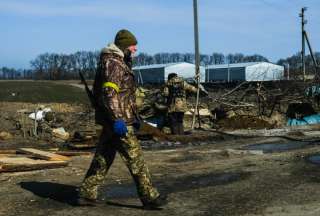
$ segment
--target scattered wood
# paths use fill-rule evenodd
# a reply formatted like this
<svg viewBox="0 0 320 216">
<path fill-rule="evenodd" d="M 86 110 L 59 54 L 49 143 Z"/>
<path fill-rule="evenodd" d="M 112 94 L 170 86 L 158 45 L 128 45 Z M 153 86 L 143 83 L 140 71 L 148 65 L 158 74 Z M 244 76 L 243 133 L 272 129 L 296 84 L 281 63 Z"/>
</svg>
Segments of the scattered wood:
<svg viewBox="0 0 320 216">
<path fill-rule="evenodd" d="M 255 107 L 255 105 L 250 103 L 240 102 L 237 103 L 239 104 L 233 104 L 226 102 L 220 102 L 223 104 L 227 106 L 234 107 Z"/>
<path fill-rule="evenodd" d="M 226 97 L 232 94 L 239 89 L 244 85 L 248 83 L 249 82 L 245 81 L 241 83 L 240 84 L 230 91 L 224 94 L 217 98 L 210 98 L 215 102 L 225 99 Z"/>
<path fill-rule="evenodd" d="M 0 172 L 12 172 L 25 171 L 41 169 L 47 169 L 63 167 L 68 165 L 70 158 L 62 155 L 41 150 L 30 148 L 22 148 L 17 150 L 0 150 Z"/>
<path fill-rule="evenodd" d="M 68 161 L 56 161 L 36 160 L 25 157 L 11 158 L 13 157 L 3 157 L 5 158 L 0 158 L 0 172 L 9 172 L 26 171 L 42 169 L 49 169 L 63 167 L 68 165 Z"/>
<path fill-rule="evenodd" d="M 30 148 L 20 148 L 18 151 L 23 153 L 30 154 L 37 158 L 46 160 L 51 161 L 69 161 L 70 159 L 70 158 L 57 154 L 52 153 L 36 149 Z"/>
<path fill-rule="evenodd" d="M 11 157 L 15 156 L 15 154 L 0 154 L 0 158 Z"/>
<path fill-rule="evenodd" d="M 198 109 L 199 115 L 202 116 L 212 116 L 212 114 L 209 109 Z M 192 109 L 188 110 L 190 111 L 185 112 L 185 115 L 193 115 L 194 111 L 193 107 Z"/>
<path fill-rule="evenodd" d="M 91 143 L 82 144 L 70 143 L 68 146 L 69 149 L 74 149 L 78 150 L 83 149 L 91 149 L 96 147 L 96 145 Z"/>
<path fill-rule="evenodd" d="M 0 154 L 0 157 L 3 158 L 7 157 L 14 158 L 24 157 L 31 158 L 35 158 L 31 155 L 29 154 Z"/>
<path fill-rule="evenodd" d="M 76 131 L 70 141 L 71 142 L 80 142 L 92 140 L 95 136 L 96 138 L 96 133 L 95 131 L 91 131 L 87 130 L 88 131 Z"/>
<path fill-rule="evenodd" d="M 73 138 L 68 142 L 73 143 L 78 143 L 91 142 L 93 141 L 93 137 L 91 136 L 83 136 L 85 137 L 77 138 Z"/>
<path fill-rule="evenodd" d="M 17 150 L 0 150 L 0 154 L 16 154 L 17 152 Z"/>
<path fill-rule="evenodd" d="M 151 139 L 159 141 L 164 141 L 168 140 L 168 136 L 161 131 L 157 128 L 150 125 L 148 123 L 142 122 L 141 126 L 137 133 L 137 137 L 143 139 Z"/>
</svg>

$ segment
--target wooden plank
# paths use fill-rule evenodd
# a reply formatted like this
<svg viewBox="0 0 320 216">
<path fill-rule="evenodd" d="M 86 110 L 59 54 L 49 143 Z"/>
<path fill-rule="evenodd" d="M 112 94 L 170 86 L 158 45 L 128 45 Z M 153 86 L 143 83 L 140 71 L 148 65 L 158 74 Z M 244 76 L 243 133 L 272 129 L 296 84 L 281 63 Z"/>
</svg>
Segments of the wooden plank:
<svg viewBox="0 0 320 216">
<path fill-rule="evenodd" d="M 0 154 L 0 158 L 11 157 L 17 156 L 14 154 Z"/>
<path fill-rule="evenodd" d="M 1 149 L 0 152 L 0 154 L 15 154 L 18 152 L 15 150 L 5 149 Z"/>
<path fill-rule="evenodd" d="M 91 143 L 89 144 L 76 144 L 72 143 L 68 145 L 68 148 L 73 149 L 88 149 L 95 148 L 96 146 L 96 145 Z"/>
<path fill-rule="evenodd" d="M 35 160 L 26 157 L 22 157 L 16 158 L 6 157 L 8 158 L 0 158 L 0 172 L 9 172 L 26 171 L 42 169 L 49 169 L 63 167 L 68 165 L 68 161 L 55 161 Z"/>
<path fill-rule="evenodd" d="M 44 151 L 32 148 L 20 148 L 18 151 L 23 153 L 30 154 L 35 157 L 37 158 L 46 160 L 51 161 L 68 161 L 71 159 L 65 156 L 59 155 L 57 154 Z"/>
</svg>

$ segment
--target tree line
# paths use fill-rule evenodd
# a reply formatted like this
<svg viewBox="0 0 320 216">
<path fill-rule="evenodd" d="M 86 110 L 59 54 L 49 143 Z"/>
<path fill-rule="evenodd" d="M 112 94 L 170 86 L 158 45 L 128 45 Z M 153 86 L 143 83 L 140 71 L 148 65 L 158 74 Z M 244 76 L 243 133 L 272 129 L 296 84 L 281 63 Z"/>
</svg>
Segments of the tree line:
<svg viewBox="0 0 320 216">
<path fill-rule="evenodd" d="M 285 66 L 288 70 L 288 66 L 290 69 L 290 76 L 293 78 L 303 75 L 301 73 L 302 62 L 301 64 L 301 54 L 299 53 L 297 53 L 293 55 L 284 59 L 282 59 L 278 60 L 277 64 L 281 65 L 285 65 Z M 317 71 L 313 62 L 312 59 L 311 55 L 307 55 L 305 58 L 306 75 L 307 74 L 315 75 L 316 73 L 320 73 L 319 68 L 318 71 Z M 320 52 L 316 52 L 314 55 L 315 58 L 318 64 L 320 63 Z"/>
<path fill-rule="evenodd" d="M 1 67 L 3 68 L 0 68 L 0 79 L 8 79 L 12 80 L 13 79 L 33 79 L 33 70 L 29 69 L 18 69 L 5 67 Z"/>
<path fill-rule="evenodd" d="M 98 60 L 100 55 L 99 51 L 81 51 L 68 55 L 66 54 L 46 53 L 38 55 L 35 59 L 30 62 L 31 69 L 26 70 L 9 68 L 4 67 L 0 69 L 0 79 L 38 79 L 53 80 L 78 79 L 78 73 L 82 72 L 87 79 L 93 79 L 95 73 Z M 134 66 L 139 66 L 155 64 L 163 64 L 181 62 L 195 63 L 195 56 L 191 53 L 159 53 L 152 55 L 145 53 L 141 53 L 134 57 Z M 221 53 L 213 53 L 209 55 L 200 54 L 200 62 L 202 66 L 216 64 L 228 64 L 248 62 L 262 62 L 260 61 L 270 62 L 267 58 L 261 55 L 256 54 L 252 55 L 246 55 L 239 53 L 225 55 Z M 285 59 L 280 59 L 276 64 L 283 65 L 289 64 L 292 72 L 296 71 L 298 73 L 301 69 L 301 57 L 299 53 Z M 306 67 L 308 72 L 313 73 L 313 64 L 310 56 L 306 56 Z M 320 63 L 320 53 L 314 54 Z"/>
<path fill-rule="evenodd" d="M 134 65 L 139 66 L 155 64 L 162 64 L 171 63 L 182 62 L 195 63 L 195 55 L 191 53 L 158 53 L 154 55 L 150 55 L 146 53 L 141 53 L 135 57 Z M 206 55 L 202 54 L 200 56 L 200 64 L 203 66 L 207 65 L 220 64 L 249 62 L 253 62 L 264 61 L 269 62 L 269 60 L 265 57 L 257 54 L 253 55 L 245 55 L 241 53 L 229 54 L 225 56 L 224 54 L 220 53 L 214 53 L 210 55 Z"/>
</svg>

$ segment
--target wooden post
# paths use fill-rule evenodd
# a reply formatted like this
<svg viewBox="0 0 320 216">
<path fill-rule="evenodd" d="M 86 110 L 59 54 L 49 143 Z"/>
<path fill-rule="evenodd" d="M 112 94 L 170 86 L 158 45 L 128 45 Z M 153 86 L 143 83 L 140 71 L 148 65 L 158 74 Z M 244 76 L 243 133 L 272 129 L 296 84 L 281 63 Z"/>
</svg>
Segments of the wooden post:
<svg viewBox="0 0 320 216">
<path fill-rule="evenodd" d="M 195 74 L 197 81 L 197 89 L 196 104 L 194 110 L 192 124 L 191 128 L 194 129 L 195 122 L 196 116 L 198 112 L 199 96 L 200 75 L 200 63 L 199 44 L 199 40 L 198 21 L 198 15 L 197 0 L 194 0 L 193 2 L 194 14 L 194 30 L 195 48 Z M 198 119 L 199 121 L 199 127 L 201 126 L 200 123 L 200 119 Z"/>
</svg>

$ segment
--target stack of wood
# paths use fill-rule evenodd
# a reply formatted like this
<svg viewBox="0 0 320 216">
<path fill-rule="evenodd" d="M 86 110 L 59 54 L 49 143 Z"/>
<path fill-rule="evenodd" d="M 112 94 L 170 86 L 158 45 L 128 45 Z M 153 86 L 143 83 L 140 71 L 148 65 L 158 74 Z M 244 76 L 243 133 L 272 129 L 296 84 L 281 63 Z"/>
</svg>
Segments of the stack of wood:
<svg viewBox="0 0 320 216">
<path fill-rule="evenodd" d="M 62 155 L 32 148 L 21 148 L 17 150 L 0 150 L 0 172 L 11 172 L 26 171 L 42 169 L 47 169 L 63 167 L 68 165 L 70 158 Z"/>
</svg>

